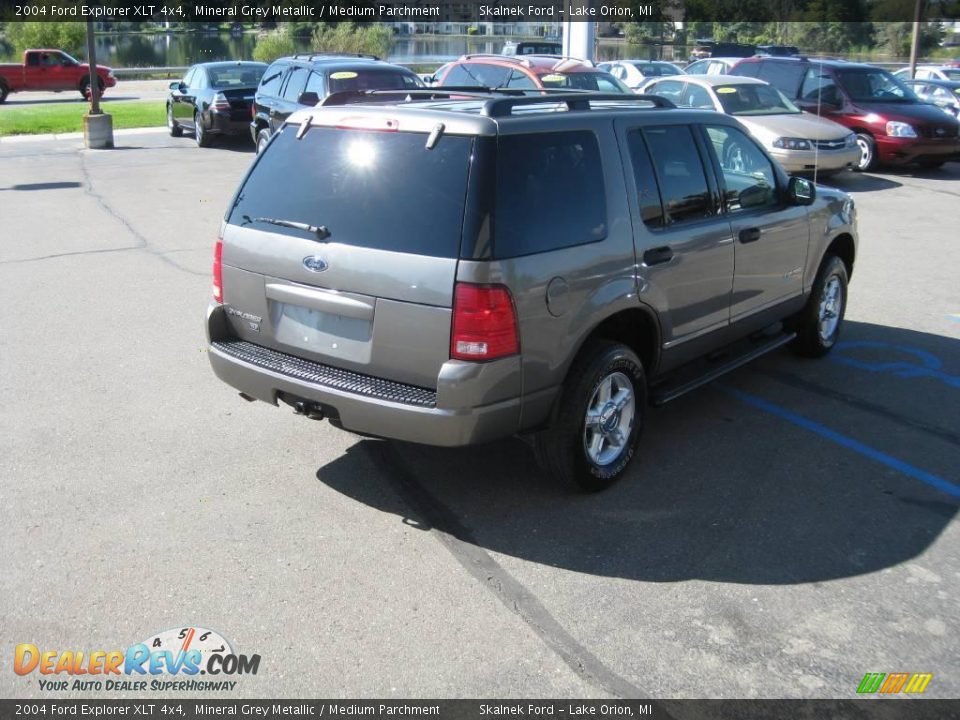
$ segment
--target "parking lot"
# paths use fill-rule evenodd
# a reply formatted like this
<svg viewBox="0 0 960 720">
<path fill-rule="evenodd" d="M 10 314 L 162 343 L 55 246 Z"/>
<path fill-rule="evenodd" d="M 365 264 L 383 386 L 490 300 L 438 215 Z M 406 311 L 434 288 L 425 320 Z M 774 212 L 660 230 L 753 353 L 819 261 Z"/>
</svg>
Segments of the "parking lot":
<svg viewBox="0 0 960 720">
<path fill-rule="evenodd" d="M 960 493 L 960 235 L 957 228 L 960 163 L 929 172 L 846 173 L 830 183 L 855 195 L 861 241 L 841 344 L 828 359 L 810 362 L 779 351 L 648 415 L 640 456 L 623 482 L 601 495 L 569 495 L 540 474 L 526 444 L 518 440 L 462 450 L 443 450 L 360 438 L 262 403 L 248 404 L 212 375 L 205 352 L 203 315 L 210 295 L 212 250 L 224 209 L 254 154 L 244 141 L 203 150 L 159 131 L 118 135 L 116 151 L 85 151 L 77 140 L 0 142 L 0 277 L 5 309 L 0 336 L 0 515 L 6 571 L 0 577 L 4 659 L 22 642 L 56 650 L 123 648 L 168 628 L 192 625 L 216 629 L 240 652 L 263 657 L 258 674 L 242 677 L 228 697 L 850 697 L 866 672 L 933 672 L 926 696 L 947 698 L 959 695 L 960 532 L 955 521 Z M 39 689 L 36 677 L 2 672 L 0 686 L 5 697 L 67 697 Z"/>
</svg>

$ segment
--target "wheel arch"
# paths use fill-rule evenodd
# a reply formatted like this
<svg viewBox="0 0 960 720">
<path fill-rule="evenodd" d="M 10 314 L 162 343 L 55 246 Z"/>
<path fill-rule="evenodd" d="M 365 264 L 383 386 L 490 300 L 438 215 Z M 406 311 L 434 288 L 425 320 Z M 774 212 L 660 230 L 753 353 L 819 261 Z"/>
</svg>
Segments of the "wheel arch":
<svg viewBox="0 0 960 720">
<path fill-rule="evenodd" d="M 575 352 L 571 356 L 567 372 L 575 360 L 592 341 L 601 339 L 620 342 L 631 348 L 640 359 L 648 378 L 655 373 L 659 361 L 660 335 L 660 327 L 655 312 L 647 306 L 641 304 L 630 308 L 622 309 L 612 313 L 596 324 L 580 341 Z"/>
<path fill-rule="evenodd" d="M 841 233 L 831 241 L 826 250 L 824 256 L 830 255 L 834 255 L 840 258 L 845 266 L 847 274 L 849 280 L 852 276 L 856 254 L 856 250 L 855 243 L 852 236 L 848 233 Z"/>
</svg>

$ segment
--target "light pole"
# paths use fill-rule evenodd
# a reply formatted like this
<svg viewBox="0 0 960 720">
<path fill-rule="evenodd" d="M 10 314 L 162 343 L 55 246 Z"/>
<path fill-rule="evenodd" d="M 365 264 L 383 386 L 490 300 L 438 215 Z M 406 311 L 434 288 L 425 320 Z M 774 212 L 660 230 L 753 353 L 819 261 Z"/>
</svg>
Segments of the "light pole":
<svg viewBox="0 0 960 720">
<path fill-rule="evenodd" d="M 919 48 L 920 34 L 920 22 L 922 11 L 923 0 L 916 0 L 913 26 L 912 29 L 913 32 L 912 37 L 910 58 L 909 65 L 909 75 L 912 80 L 915 76 L 917 57 Z"/>
<path fill-rule="evenodd" d="M 85 147 L 91 149 L 105 149 L 114 147 L 112 124 L 112 117 L 102 112 L 100 106 L 100 100 L 99 75 L 97 71 L 94 25 L 92 20 L 88 20 L 86 24 L 88 63 L 88 84 L 90 96 L 90 111 L 83 117 L 84 137 Z"/>
</svg>

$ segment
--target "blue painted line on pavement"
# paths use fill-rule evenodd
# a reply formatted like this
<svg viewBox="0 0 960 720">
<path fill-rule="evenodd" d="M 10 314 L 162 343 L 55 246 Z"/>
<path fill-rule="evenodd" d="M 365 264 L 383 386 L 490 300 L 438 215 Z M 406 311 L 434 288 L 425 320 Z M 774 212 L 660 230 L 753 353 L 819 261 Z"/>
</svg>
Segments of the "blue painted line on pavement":
<svg viewBox="0 0 960 720">
<path fill-rule="evenodd" d="M 880 463 L 931 486 L 951 496 L 960 498 L 960 486 L 835 431 L 821 424 L 803 417 L 754 395 L 723 385 L 717 385 L 722 391 L 751 406 L 774 415 Z"/>
</svg>

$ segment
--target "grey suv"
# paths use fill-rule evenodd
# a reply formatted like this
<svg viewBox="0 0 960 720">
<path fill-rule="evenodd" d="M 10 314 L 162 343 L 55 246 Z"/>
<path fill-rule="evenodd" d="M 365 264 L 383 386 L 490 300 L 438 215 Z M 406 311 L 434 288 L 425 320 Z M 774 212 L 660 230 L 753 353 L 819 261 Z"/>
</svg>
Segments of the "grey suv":
<svg viewBox="0 0 960 720">
<path fill-rule="evenodd" d="M 543 467 L 558 478 L 590 491 L 606 487 L 622 474 L 636 451 L 648 404 L 665 402 L 789 341 L 805 356 L 822 356 L 836 344 L 856 250 L 855 210 L 849 196 L 785 174 L 734 118 L 710 112 L 677 109 L 663 98 L 583 93 L 507 97 L 457 92 L 417 91 L 377 103 L 318 107 L 294 113 L 245 177 L 224 219 L 215 252 L 214 295 L 206 321 L 214 372 L 246 398 L 291 405 L 297 412 L 361 434 L 443 446 L 478 443 L 517 434 L 531 437 Z M 725 168 L 722 158 L 749 157 L 750 164 Z"/>
</svg>

